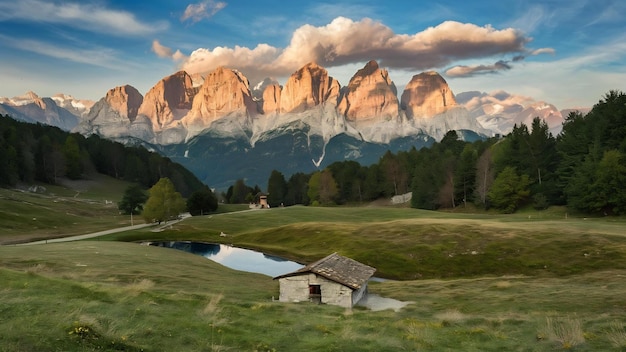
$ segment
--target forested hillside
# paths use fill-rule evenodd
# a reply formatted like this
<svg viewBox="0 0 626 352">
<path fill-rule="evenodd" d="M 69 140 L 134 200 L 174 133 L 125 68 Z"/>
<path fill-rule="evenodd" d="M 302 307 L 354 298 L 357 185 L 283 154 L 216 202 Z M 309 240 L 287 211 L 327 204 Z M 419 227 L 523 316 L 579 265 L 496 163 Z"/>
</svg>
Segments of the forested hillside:
<svg viewBox="0 0 626 352">
<path fill-rule="evenodd" d="M 57 183 L 60 178 L 79 179 L 88 178 L 95 173 L 105 174 L 116 178 L 138 183 L 147 188 L 153 186 L 161 177 L 168 177 L 183 196 L 187 196 L 204 186 L 190 171 L 180 165 L 142 147 L 130 147 L 93 135 L 86 137 L 75 133 L 71 134 L 58 128 L 40 124 L 33 124 L 17 121 L 7 116 L 0 115 L 0 176 L 0 186 L 11 187 L 19 183 L 41 182 L 51 184 Z"/>
<path fill-rule="evenodd" d="M 412 192 L 411 206 L 424 209 L 453 208 L 471 203 L 483 208 L 493 208 L 509 213 L 529 204 L 538 209 L 544 209 L 551 205 L 566 205 L 572 209 L 586 213 L 603 215 L 626 214 L 626 94 L 611 90 L 586 116 L 574 111 L 568 116 L 559 135 L 554 137 L 543 120 L 535 118 L 530 126 L 515 126 L 512 132 L 504 137 L 470 143 L 461 141 L 455 131 L 448 132 L 442 140 L 429 148 L 415 149 L 395 154 L 388 152 L 377 163 L 370 166 L 362 166 L 353 161 L 336 162 L 323 170 L 310 174 L 295 173 L 287 179 L 278 171 L 274 171 L 268 181 L 267 188 L 269 205 L 316 204 L 339 204 L 369 201 Z M 258 191 L 240 180 L 223 196 L 231 202 L 250 200 L 250 196 Z"/>
</svg>

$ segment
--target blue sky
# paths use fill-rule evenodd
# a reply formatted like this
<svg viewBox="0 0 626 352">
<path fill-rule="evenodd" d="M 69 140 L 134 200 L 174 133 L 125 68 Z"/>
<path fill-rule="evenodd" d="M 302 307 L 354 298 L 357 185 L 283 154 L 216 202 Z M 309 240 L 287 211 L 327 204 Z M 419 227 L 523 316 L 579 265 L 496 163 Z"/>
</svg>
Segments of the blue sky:
<svg viewBox="0 0 626 352">
<path fill-rule="evenodd" d="M 273 77 L 283 84 L 290 74 L 310 61 L 316 61 L 343 85 L 347 85 L 351 76 L 369 60 L 374 59 L 387 70 L 400 92 L 413 75 L 426 70 L 436 70 L 444 76 L 454 93 L 473 90 L 488 92 L 500 90 L 553 103 L 559 108 L 591 106 L 611 89 L 626 90 L 626 4 L 623 0 L 417 1 L 284 1 L 272 0 L 242 1 L 88 0 L 0 0 L 0 96 L 13 97 L 32 90 L 42 97 L 64 92 L 77 98 L 97 100 L 115 86 L 130 84 L 144 94 L 162 78 L 183 68 L 191 73 L 205 73 L 220 65 L 241 70 L 253 85 L 264 77 Z"/>
</svg>

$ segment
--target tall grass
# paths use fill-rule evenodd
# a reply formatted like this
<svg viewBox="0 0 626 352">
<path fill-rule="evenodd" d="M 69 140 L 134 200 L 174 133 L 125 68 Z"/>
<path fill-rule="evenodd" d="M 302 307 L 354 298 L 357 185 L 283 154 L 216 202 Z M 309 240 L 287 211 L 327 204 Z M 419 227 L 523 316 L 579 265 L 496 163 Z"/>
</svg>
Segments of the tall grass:
<svg viewBox="0 0 626 352">
<path fill-rule="evenodd" d="M 622 294 L 626 291 L 626 239 L 623 232 L 625 219 L 565 219 L 563 212 L 514 214 L 505 216 L 440 213 L 401 208 L 290 208 L 206 216 L 188 219 L 163 232 L 135 231 L 90 241 L 24 247 L 0 246 L 0 351 L 76 350 L 179 351 L 391 351 L 414 350 L 451 351 L 550 351 L 556 348 L 580 351 L 622 351 L 626 340 L 623 327 L 616 323 L 626 321 Z M 234 271 L 194 255 L 168 249 L 111 241 L 115 240 L 136 241 L 153 239 L 180 239 L 232 244 L 261 250 L 306 263 L 336 251 L 378 268 L 377 275 L 403 279 L 370 284 L 370 292 L 412 303 L 400 310 L 370 311 L 359 306 L 351 310 L 324 305 L 273 303 L 272 297 L 278 297 L 278 283 L 267 276 Z M 67 232 L 101 226 L 115 217 L 88 203 L 55 203 L 52 196 L 6 193 L 13 200 L 0 201 L 0 221 L 22 212 L 25 217 L 2 225 L 17 236 L 31 236 L 31 218 L 36 211 L 38 219 L 49 219 L 49 225 L 32 232 L 39 236 L 51 236 L 54 221 L 67 224 Z"/>
<path fill-rule="evenodd" d="M 70 188 L 58 186 L 46 186 L 46 193 L 35 193 L 22 190 L 0 188 L 0 245 L 35 240 L 77 235 L 130 225 L 130 218 L 119 214 L 117 203 L 121 198 L 124 189 L 129 183 L 98 175 L 98 180 L 89 180 L 71 184 L 78 188 Z"/>
<path fill-rule="evenodd" d="M 626 349 L 626 330 L 624 327 L 624 323 L 619 321 L 613 321 L 610 326 L 607 336 L 613 347 L 623 350 Z"/>
<path fill-rule="evenodd" d="M 584 333 L 581 320 L 577 318 L 567 317 L 547 317 L 544 326 L 539 335 L 540 337 L 552 342 L 556 342 L 560 348 L 568 350 L 572 349 L 584 343 L 585 343 Z"/>
<path fill-rule="evenodd" d="M 393 279 L 409 280 L 414 279 L 476 277 L 487 275 L 513 275 L 558 276 L 612 269 L 626 269 L 626 239 L 623 235 L 624 221 L 568 219 L 529 220 L 527 217 L 437 213 L 412 209 L 332 208 L 290 207 L 267 210 L 215 215 L 189 219 L 159 233 L 143 230 L 111 235 L 104 239 L 130 241 L 155 240 L 192 240 L 216 243 L 224 243 L 254 249 L 303 263 L 312 262 L 333 252 L 337 252 L 377 268 L 377 276 Z M 227 233 L 228 237 L 221 237 L 220 233 Z"/>
<path fill-rule="evenodd" d="M 626 284 L 621 278 L 626 271 L 601 272 L 560 278 L 501 277 L 445 280 L 390 281 L 370 284 L 370 292 L 414 303 L 400 310 L 372 311 L 358 307 L 349 311 L 335 306 L 273 302 L 271 297 L 278 295 L 278 284 L 268 276 L 230 270 L 199 256 L 168 249 L 127 243 L 87 241 L 24 247 L 0 247 L 0 313 L 0 351 L 60 350 L 197 351 L 294 351 L 299 350 L 376 351 L 402 350 L 465 351 L 497 351 L 510 350 L 547 351 L 571 347 L 577 351 L 619 351 L 620 327 L 613 322 L 626 320 L 622 299 Z M 582 336 L 575 323 L 584 328 L 584 344 L 570 336 Z M 546 331 L 544 338 L 537 340 L 538 332 Z M 573 317 L 570 322 L 559 317 Z"/>
</svg>

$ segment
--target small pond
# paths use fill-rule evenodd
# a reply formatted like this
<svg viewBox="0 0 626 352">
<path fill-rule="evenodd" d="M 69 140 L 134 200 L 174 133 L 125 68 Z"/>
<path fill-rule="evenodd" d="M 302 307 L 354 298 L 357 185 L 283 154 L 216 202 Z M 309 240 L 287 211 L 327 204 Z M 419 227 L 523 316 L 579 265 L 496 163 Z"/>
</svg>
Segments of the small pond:
<svg viewBox="0 0 626 352">
<path fill-rule="evenodd" d="M 295 271 L 304 266 L 301 264 L 278 257 L 264 254 L 256 251 L 220 244 L 213 244 L 197 242 L 181 241 L 168 241 L 164 242 L 150 242 L 149 245 L 176 249 L 203 256 L 232 269 L 263 274 L 274 277 Z"/>
</svg>

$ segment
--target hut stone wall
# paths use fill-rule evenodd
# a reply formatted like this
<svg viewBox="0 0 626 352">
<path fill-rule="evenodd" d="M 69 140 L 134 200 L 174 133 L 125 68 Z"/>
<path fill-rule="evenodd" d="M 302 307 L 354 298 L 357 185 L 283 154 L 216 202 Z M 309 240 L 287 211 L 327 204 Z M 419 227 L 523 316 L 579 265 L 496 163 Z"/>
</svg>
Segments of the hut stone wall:
<svg viewBox="0 0 626 352">
<path fill-rule="evenodd" d="M 280 294 L 279 300 L 283 302 L 298 302 L 310 300 L 310 293 L 309 289 L 310 285 L 319 285 L 321 290 L 321 303 L 336 305 L 347 308 L 351 308 L 362 296 L 366 288 L 366 284 L 359 290 L 355 291 L 343 285 L 327 279 L 313 273 L 279 278 Z"/>
</svg>

